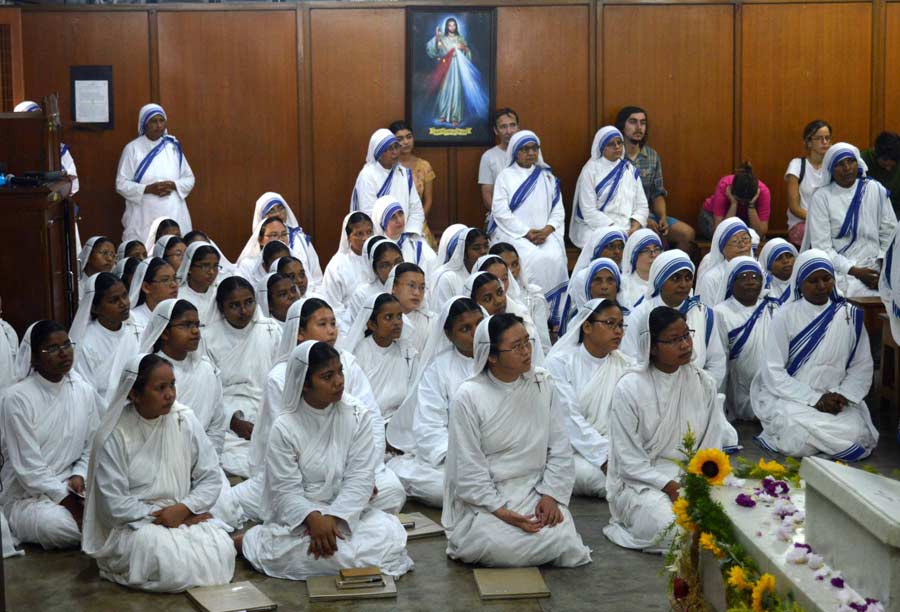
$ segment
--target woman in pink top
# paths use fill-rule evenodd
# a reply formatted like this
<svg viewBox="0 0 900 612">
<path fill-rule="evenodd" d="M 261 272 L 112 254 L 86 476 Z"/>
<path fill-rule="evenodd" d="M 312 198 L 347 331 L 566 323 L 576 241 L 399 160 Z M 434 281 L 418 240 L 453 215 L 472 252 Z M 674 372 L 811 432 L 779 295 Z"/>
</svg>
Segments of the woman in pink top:
<svg viewBox="0 0 900 612">
<path fill-rule="evenodd" d="M 733 174 L 721 178 L 713 195 L 705 200 L 698 221 L 700 235 L 709 240 L 715 229 L 725 218 L 738 217 L 762 237 L 766 236 L 771 209 L 771 196 L 768 187 L 754 176 L 751 165 L 747 161 Z"/>
</svg>

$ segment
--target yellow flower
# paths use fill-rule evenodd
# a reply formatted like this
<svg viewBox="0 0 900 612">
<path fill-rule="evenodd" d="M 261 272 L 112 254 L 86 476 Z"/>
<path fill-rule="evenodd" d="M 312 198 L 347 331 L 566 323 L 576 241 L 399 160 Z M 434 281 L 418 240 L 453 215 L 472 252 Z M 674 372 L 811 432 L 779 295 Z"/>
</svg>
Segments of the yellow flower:
<svg viewBox="0 0 900 612">
<path fill-rule="evenodd" d="M 717 486 L 723 484 L 725 479 L 732 471 L 729 459 L 725 453 L 718 449 L 710 448 L 712 449 L 702 449 L 695 454 L 688 465 L 688 472 L 692 474 L 701 475 L 707 479 L 711 485 Z"/>
<path fill-rule="evenodd" d="M 767 462 L 761 458 L 758 463 L 758 468 L 771 474 L 774 476 L 781 476 L 786 472 L 786 468 L 782 465 L 776 461 L 772 460 Z"/>
<path fill-rule="evenodd" d="M 729 571 L 728 584 L 738 590 L 751 590 L 753 587 L 753 583 L 748 581 L 745 573 L 742 567 L 738 565 L 734 565 Z"/>
<path fill-rule="evenodd" d="M 689 516 L 689 503 L 685 498 L 681 497 L 673 503 L 673 511 L 675 515 L 677 524 L 687 531 L 695 531 L 696 527 Z"/>
<path fill-rule="evenodd" d="M 705 532 L 700 535 L 699 542 L 701 547 L 709 551 L 717 558 L 722 558 L 724 555 L 723 551 L 717 546 L 715 538 L 711 533 Z"/>
<path fill-rule="evenodd" d="M 775 586 L 775 580 L 774 576 L 768 573 L 762 575 L 753 588 L 752 595 L 752 608 L 753 612 L 765 612 L 765 608 L 763 606 L 763 601 L 764 597 L 767 592 L 774 592 Z"/>
</svg>

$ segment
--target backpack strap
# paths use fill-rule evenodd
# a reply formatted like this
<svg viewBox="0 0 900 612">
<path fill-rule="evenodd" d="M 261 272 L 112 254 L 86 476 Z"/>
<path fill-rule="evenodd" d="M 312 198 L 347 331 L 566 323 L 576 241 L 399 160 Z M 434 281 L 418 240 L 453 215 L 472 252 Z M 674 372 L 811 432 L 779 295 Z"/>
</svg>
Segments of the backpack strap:
<svg viewBox="0 0 900 612">
<path fill-rule="evenodd" d="M 802 182 L 805 175 L 807 161 L 805 157 L 801 158 L 801 166 L 800 173 L 798 179 L 798 184 Z"/>
</svg>

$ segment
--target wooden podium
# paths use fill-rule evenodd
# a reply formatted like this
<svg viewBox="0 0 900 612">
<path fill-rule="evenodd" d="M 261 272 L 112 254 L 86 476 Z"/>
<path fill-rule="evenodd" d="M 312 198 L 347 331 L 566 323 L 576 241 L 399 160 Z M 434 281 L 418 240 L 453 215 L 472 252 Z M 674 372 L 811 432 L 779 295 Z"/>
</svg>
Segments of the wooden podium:
<svg viewBox="0 0 900 612">
<path fill-rule="evenodd" d="M 3 299 L 3 315 L 21 338 L 29 324 L 40 319 L 53 319 L 68 328 L 74 315 L 77 298 L 77 255 L 75 251 L 75 204 L 69 197 L 71 185 L 69 179 L 27 187 L 0 186 L 0 295 Z M 6 163 L 10 172 L 19 176 L 23 173 L 57 170 L 60 166 L 59 155 L 59 126 L 55 95 L 44 99 L 44 112 L 0 114 L 0 134 L 11 135 L 0 148 L 0 164 Z"/>
</svg>

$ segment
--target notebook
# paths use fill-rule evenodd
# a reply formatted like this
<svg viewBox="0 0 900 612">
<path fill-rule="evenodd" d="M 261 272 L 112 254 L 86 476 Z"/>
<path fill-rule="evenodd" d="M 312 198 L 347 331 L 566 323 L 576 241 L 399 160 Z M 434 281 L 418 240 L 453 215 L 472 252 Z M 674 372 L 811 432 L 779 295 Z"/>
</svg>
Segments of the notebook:
<svg viewBox="0 0 900 612">
<path fill-rule="evenodd" d="M 433 521 L 422 513 L 416 512 L 417 513 L 399 514 L 398 518 L 406 529 L 407 536 L 408 540 L 412 540 L 440 535 L 444 535 L 444 529 L 440 524 Z M 408 523 L 412 523 L 412 527 L 406 527 Z"/>
<path fill-rule="evenodd" d="M 538 568 L 534 567 L 522 568 L 498 569 L 479 568 L 474 570 L 474 577 L 482 600 L 538 598 L 550 597 L 550 593 Z"/>
<path fill-rule="evenodd" d="M 307 578 L 306 583 L 310 601 L 327 601 L 340 600 L 363 599 L 396 598 L 397 590 L 393 577 L 384 575 L 384 585 L 367 588 L 339 589 L 336 583 L 337 576 L 319 576 Z"/>
<path fill-rule="evenodd" d="M 189 599 L 203 612 L 235 612 L 239 611 L 258 612 L 273 610 L 277 610 L 277 605 L 251 583 L 244 581 L 221 586 L 203 587 L 188 589 L 186 593 Z"/>
</svg>

